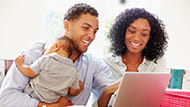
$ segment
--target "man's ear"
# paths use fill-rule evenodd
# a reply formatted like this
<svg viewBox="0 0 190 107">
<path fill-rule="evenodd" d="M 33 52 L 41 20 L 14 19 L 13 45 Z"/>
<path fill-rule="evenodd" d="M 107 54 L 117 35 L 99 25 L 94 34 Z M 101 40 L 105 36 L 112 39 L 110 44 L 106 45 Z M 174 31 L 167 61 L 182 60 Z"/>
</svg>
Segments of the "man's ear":
<svg viewBox="0 0 190 107">
<path fill-rule="evenodd" d="M 71 23 L 67 20 L 65 20 L 64 23 L 64 28 L 67 32 L 69 29 L 69 23 Z"/>
</svg>

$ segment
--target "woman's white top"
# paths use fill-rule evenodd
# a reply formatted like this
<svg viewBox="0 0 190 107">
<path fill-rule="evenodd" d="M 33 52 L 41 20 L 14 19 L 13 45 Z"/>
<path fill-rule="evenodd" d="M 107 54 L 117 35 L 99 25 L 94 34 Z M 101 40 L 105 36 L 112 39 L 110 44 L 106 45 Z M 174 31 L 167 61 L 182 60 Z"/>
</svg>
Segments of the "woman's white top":
<svg viewBox="0 0 190 107">
<path fill-rule="evenodd" d="M 127 67 L 124 63 L 123 64 L 122 57 L 120 56 L 115 56 L 112 54 L 111 54 L 107 55 L 107 56 L 103 58 L 103 61 L 107 64 L 110 69 L 111 73 L 112 71 L 111 77 L 110 83 L 111 81 L 111 83 L 115 82 L 121 78 L 126 71 Z M 169 72 L 169 70 L 168 70 L 166 65 L 166 61 L 165 57 L 161 57 L 163 58 L 158 59 L 156 64 L 154 61 L 150 61 L 145 58 L 144 58 L 142 63 L 140 64 L 138 68 L 138 72 Z M 114 95 L 112 95 L 111 100 L 110 98 L 109 105 L 107 106 L 112 105 L 112 104 L 114 100 Z M 117 93 L 116 91 L 115 94 Z"/>
</svg>

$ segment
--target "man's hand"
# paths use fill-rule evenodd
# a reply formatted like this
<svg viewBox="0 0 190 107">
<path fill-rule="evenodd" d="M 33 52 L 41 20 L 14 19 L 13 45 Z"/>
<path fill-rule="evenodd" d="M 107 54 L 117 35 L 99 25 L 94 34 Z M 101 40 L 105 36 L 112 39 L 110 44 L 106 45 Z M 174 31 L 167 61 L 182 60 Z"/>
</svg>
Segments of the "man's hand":
<svg viewBox="0 0 190 107">
<path fill-rule="evenodd" d="M 40 102 L 38 105 L 38 107 L 64 107 L 68 106 L 73 105 L 71 101 L 67 100 L 66 96 L 61 97 L 58 101 L 59 102 L 49 104 L 49 103 Z"/>
</svg>

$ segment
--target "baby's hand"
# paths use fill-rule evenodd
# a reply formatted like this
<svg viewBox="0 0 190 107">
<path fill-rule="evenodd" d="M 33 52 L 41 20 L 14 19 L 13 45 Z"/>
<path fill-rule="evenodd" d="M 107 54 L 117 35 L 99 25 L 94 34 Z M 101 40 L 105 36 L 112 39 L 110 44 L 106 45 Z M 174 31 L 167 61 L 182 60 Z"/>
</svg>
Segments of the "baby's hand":
<svg viewBox="0 0 190 107">
<path fill-rule="evenodd" d="M 15 59 L 16 66 L 17 65 L 22 65 L 23 64 L 23 60 L 25 56 L 26 55 L 21 55 L 19 56 Z"/>
<path fill-rule="evenodd" d="M 79 79 L 79 84 L 80 90 L 81 92 L 84 88 L 84 85 L 82 81 L 80 80 Z"/>
</svg>

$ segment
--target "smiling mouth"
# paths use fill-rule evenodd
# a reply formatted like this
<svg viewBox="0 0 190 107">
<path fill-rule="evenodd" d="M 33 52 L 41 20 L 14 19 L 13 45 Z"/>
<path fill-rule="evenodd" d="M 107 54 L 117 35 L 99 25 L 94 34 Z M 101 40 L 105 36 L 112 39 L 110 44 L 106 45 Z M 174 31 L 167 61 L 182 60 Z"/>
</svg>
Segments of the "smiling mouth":
<svg viewBox="0 0 190 107">
<path fill-rule="evenodd" d="M 142 44 L 138 43 L 130 42 L 131 46 L 135 48 L 140 47 L 138 46 L 142 46 Z"/>
<path fill-rule="evenodd" d="M 135 46 L 139 46 L 141 45 L 133 42 L 130 43 Z"/>
<path fill-rule="evenodd" d="M 89 45 L 90 42 L 85 40 L 82 40 L 82 41 L 85 45 Z"/>
</svg>

